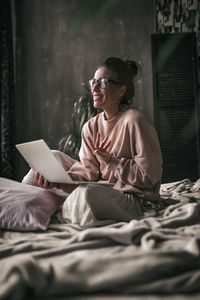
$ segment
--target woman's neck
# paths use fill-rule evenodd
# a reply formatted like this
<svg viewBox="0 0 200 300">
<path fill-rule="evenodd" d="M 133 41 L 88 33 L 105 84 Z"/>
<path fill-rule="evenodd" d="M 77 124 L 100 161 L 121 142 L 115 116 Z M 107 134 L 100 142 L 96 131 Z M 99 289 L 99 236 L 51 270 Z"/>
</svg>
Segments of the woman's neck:
<svg viewBox="0 0 200 300">
<path fill-rule="evenodd" d="M 104 109 L 104 115 L 106 120 L 109 120 L 113 118 L 119 113 L 120 109 L 116 109 L 111 111 L 105 111 Z"/>
<path fill-rule="evenodd" d="M 108 110 L 104 110 L 104 115 L 106 120 L 109 120 L 116 116 L 119 112 L 120 112 L 121 108 L 120 106 L 115 107 L 115 106 L 113 107 Z"/>
</svg>

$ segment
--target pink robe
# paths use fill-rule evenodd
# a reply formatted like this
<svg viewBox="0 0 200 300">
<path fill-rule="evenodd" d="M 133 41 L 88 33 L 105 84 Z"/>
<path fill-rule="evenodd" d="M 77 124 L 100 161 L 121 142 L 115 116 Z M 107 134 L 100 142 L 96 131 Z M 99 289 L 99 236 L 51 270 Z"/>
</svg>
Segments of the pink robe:
<svg viewBox="0 0 200 300">
<path fill-rule="evenodd" d="M 146 121 L 144 117 L 139 111 L 132 109 L 125 109 L 110 120 L 105 120 L 103 112 L 92 118 L 83 126 L 82 133 L 82 143 L 79 155 L 80 157 L 80 162 L 75 162 L 68 171 L 73 180 L 97 181 L 104 180 L 115 184 L 114 189 L 126 192 L 134 193 L 140 197 L 148 200 L 155 201 L 159 199 L 159 191 L 161 182 L 162 170 L 162 156 L 158 139 L 155 129 Z M 99 131 L 102 141 L 107 135 L 111 143 L 107 151 L 113 156 L 109 164 L 102 159 L 96 157 L 93 153 L 92 148 L 87 138 L 90 137 L 95 142 Z"/>
</svg>

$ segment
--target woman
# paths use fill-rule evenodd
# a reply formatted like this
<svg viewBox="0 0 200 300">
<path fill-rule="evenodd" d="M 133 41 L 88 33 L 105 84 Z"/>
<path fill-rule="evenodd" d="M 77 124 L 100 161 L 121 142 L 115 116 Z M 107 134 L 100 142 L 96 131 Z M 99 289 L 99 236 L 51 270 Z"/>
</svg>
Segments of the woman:
<svg viewBox="0 0 200 300">
<path fill-rule="evenodd" d="M 141 218 L 144 214 L 144 204 L 146 201 L 155 202 L 159 200 L 159 191 L 162 173 L 162 157 L 158 140 L 157 135 L 153 127 L 149 125 L 142 114 L 136 110 L 130 108 L 130 103 L 134 96 L 134 88 L 133 79 L 137 72 L 136 62 L 130 61 L 124 61 L 115 57 L 110 57 L 102 64 L 97 69 L 93 79 L 89 81 L 94 103 L 94 107 L 102 109 L 103 112 L 92 118 L 83 126 L 82 133 L 82 143 L 80 151 L 80 162 L 72 160 L 70 157 L 63 153 L 59 152 L 55 154 L 60 160 L 66 170 L 73 180 L 90 181 L 104 181 L 115 184 L 112 188 L 100 185 L 73 186 L 69 185 L 60 186 L 69 194 L 63 206 L 63 214 L 67 219 L 76 206 L 76 213 L 70 217 L 73 222 L 83 225 L 88 224 L 97 219 L 111 219 L 123 221 L 128 221 L 133 218 Z M 43 178 L 38 172 L 35 176 L 38 185 L 45 188 L 52 188 L 54 185 Z"/>
</svg>

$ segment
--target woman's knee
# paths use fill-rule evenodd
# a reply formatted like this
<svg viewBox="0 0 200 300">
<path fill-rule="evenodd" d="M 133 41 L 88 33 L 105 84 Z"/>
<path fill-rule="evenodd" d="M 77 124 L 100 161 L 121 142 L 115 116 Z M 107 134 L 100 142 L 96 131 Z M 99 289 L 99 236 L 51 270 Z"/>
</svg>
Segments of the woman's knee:
<svg viewBox="0 0 200 300">
<path fill-rule="evenodd" d="M 63 205 L 62 213 L 64 220 L 66 220 L 72 223 L 74 223 L 78 224 L 82 226 L 86 226 L 94 224 L 96 221 L 96 219 L 93 214 L 90 207 L 87 202 L 88 192 L 88 188 L 85 186 L 79 186 L 68 196 Z"/>
<path fill-rule="evenodd" d="M 39 186 L 35 178 L 35 171 L 32 169 L 31 168 L 27 174 L 26 174 L 22 180 L 22 183 L 34 186 Z"/>
</svg>

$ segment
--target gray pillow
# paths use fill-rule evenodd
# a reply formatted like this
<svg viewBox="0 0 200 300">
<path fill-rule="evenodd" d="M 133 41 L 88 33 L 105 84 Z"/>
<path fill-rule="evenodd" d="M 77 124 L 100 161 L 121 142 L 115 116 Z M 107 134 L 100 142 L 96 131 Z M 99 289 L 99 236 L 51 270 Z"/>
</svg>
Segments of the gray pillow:
<svg viewBox="0 0 200 300">
<path fill-rule="evenodd" d="M 55 212 L 57 208 L 63 204 L 64 199 L 60 196 L 51 191 L 42 188 L 24 184 L 20 182 L 15 181 L 0 177 L 0 228 L 13 230 L 20 231 L 25 231 L 46 230 L 48 226 L 50 219 L 51 215 Z"/>
</svg>

